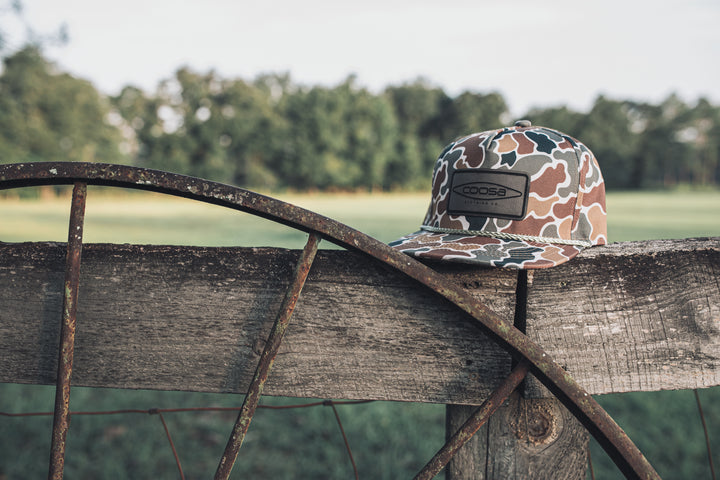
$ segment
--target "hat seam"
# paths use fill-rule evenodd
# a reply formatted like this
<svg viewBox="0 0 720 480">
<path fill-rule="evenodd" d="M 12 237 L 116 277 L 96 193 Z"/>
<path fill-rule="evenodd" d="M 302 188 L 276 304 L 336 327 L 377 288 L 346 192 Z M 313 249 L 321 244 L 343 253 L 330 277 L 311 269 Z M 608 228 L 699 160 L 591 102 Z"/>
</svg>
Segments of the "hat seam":
<svg viewBox="0 0 720 480">
<path fill-rule="evenodd" d="M 578 204 L 582 205 L 584 193 L 583 189 L 585 180 L 587 179 L 581 178 L 583 164 L 582 155 L 582 149 L 578 144 L 579 142 L 574 138 L 566 134 L 561 134 L 563 138 L 569 142 L 572 146 L 577 160 L 578 186 L 577 192 L 575 196 L 573 210 L 573 219 L 571 225 L 571 237 L 578 235 L 577 227 L 580 217 L 578 209 Z"/>
</svg>

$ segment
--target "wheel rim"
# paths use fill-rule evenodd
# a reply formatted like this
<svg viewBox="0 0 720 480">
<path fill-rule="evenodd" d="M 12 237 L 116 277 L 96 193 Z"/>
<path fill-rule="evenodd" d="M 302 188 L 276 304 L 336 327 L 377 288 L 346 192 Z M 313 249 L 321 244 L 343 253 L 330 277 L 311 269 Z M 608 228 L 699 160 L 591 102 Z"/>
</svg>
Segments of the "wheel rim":
<svg viewBox="0 0 720 480">
<path fill-rule="evenodd" d="M 69 185 L 78 183 L 88 185 L 102 185 L 151 191 L 200 201 L 250 213 L 321 237 L 340 246 L 370 256 L 399 271 L 442 296 L 470 315 L 475 324 L 515 358 L 527 362 L 532 373 L 569 409 L 605 450 L 623 473 L 629 478 L 660 478 L 653 468 L 625 433 L 591 396 L 538 345 L 486 306 L 462 291 L 447 285 L 443 276 L 424 264 L 362 233 L 335 220 L 274 198 L 237 187 L 192 177 L 155 170 L 119 165 L 73 162 L 41 162 L 0 165 L 0 189 L 47 185 Z"/>
</svg>

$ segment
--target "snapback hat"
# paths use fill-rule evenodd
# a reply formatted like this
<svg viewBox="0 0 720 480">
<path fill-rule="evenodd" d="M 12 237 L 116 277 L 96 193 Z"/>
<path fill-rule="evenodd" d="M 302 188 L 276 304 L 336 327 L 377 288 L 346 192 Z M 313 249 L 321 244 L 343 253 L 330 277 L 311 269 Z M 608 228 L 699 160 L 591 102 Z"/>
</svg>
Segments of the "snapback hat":
<svg viewBox="0 0 720 480">
<path fill-rule="evenodd" d="M 606 215 L 604 182 L 596 159 L 587 147 L 570 136 L 548 128 L 532 126 L 529 121 L 523 120 L 511 127 L 474 134 L 458 139 L 443 150 L 434 167 L 431 203 L 420 230 L 390 243 L 392 247 L 415 257 L 488 266 L 521 269 L 536 269 L 556 266 L 574 258 L 583 248 L 607 243 Z"/>
</svg>

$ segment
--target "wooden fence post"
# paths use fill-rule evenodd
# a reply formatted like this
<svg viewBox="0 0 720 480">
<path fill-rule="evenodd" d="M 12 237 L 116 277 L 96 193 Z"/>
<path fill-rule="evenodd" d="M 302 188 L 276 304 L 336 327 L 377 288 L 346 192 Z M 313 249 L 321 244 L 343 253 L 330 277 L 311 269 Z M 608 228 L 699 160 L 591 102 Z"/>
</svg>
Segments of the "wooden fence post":
<svg viewBox="0 0 720 480">
<path fill-rule="evenodd" d="M 524 388 L 516 390 L 464 447 L 448 463 L 445 480 L 527 479 L 584 479 L 586 474 L 589 434 L 576 418 L 547 390 L 529 374 L 524 383 L 532 385 L 541 398 L 527 398 L 519 392 Z M 514 318 L 515 327 L 525 332 L 527 328 L 528 279 L 532 283 L 532 272 L 519 271 L 517 285 Z M 446 437 L 450 438 L 475 410 L 476 406 L 447 405 L 446 410 Z"/>
<path fill-rule="evenodd" d="M 453 458 L 446 468 L 446 480 L 533 479 L 584 479 L 586 474 L 589 433 L 556 398 L 525 398 L 517 391 L 508 400 Z M 460 405 L 447 405 L 446 430 L 450 435 L 470 416 L 476 407 Z"/>
</svg>

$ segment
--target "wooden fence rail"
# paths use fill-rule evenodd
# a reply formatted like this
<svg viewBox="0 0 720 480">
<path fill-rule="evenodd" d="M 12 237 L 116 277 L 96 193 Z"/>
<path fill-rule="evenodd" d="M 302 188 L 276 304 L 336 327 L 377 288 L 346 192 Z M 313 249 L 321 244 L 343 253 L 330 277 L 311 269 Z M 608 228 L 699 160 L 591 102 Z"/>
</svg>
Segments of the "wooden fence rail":
<svg viewBox="0 0 720 480">
<path fill-rule="evenodd" d="M 85 386 L 245 393 L 300 252 L 266 248 L 217 248 L 86 244 L 83 250 L 73 384 Z M 720 386 L 720 238 L 620 243 L 591 249 L 561 267 L 529 273 L 527 284 L 527 332 L 591 394 Z M 319 251 L 264 393 L 272 395 L 325 398 L 367 399 L 477 405 L 508 375 L 512 363 L 508 354 L 493 343 L 455 306 L 381 263 L 351 251 L 323 250 Z M 57 372 L 57 351 L 64 268 L 65 245 L 52 243 L 0 244 L 0 382 L 54 384 Z M 512 322 L 516 299 L 517 273 L 455 265 L 433 265 L 452 284 L 460 286 Z M 449 466 L 449 478 L 484 478 L 485 473 L 461 474 L 464 457 Z M 547 397 L 538 382 L 526 381 L 524 397 Z M 449 417 L 449 429 L 468 414 L 461 407 L 452 407 Z M 582 447 L 583 442 L 570 435 L 567 443 Z M 553 468 L 542 462 L 525 470 Z M 539 410 L 549 411 L 558 406 L 547 404 Z M 571 423 L 568 412 L 556 414 Z"/>
<path fill-rule="evenodd" d="M 251 379 L 264 336 L 272 323 L 299 252 L 279 249 L 112 245 L 89 244 L 84 247 L 73 380 L 76 385 L 241 393 Z M 591 394 L 711 387 L 720 384 L 720 238 L 620 243 L 588 250 L 573 261 L 556 268 L 536 271 L 528 277 L 527 332 Z M 510 357 L 470 324 L 456 308 L 397 273 L 350 251 L 320 250 L 266 390 L 271 395 L 369 399 L 478 405 L 509 371 Z M 58 322 L 60 317 L 65 249 L 60 243 L 0 244 L 0 353 L 4 367 L 0 372 L 0 382 L 55 384 Z M 515 303 L 516 274 L 512 271 L 438 265 L 449 281 L 463 287 L 500 314 L 512 320 Z"/>
</svg>

